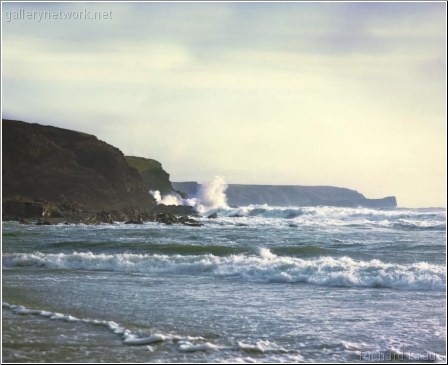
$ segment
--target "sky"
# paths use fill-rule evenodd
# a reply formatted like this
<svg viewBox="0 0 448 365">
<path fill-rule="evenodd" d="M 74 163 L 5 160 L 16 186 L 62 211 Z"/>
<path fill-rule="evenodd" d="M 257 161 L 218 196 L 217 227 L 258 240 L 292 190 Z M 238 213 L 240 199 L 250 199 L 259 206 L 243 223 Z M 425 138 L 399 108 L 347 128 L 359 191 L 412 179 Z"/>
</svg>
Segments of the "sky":
<svg viewBox="0 0 448 365">
<path fill-rule="evenodd" d="M 87 132 L 121 149 L 124 154 L 157 159 L 170 174 L 172 181 L 207 181 L 219 174 L 229 183 L 307 185 L 330 185 L 355 189 L 371 199 L 395 195 L 401 207 L 446 206 L 446 3 L 104 3 L 3 3 L 2 8 L 2 117 L 51 125 Z M 101 13 L 102 19 L 83 19 L 96 11 Z"/>
</svg>

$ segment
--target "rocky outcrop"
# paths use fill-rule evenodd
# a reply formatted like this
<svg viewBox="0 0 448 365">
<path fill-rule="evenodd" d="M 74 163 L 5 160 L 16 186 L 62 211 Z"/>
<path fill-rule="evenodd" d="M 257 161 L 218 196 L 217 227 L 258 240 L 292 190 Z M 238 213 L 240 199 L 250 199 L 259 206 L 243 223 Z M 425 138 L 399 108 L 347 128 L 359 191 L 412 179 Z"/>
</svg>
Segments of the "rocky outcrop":
<svg viewBox="0 0 448 365">
<path fill-rule="evenodd" d="M 2 120 L 3 153 L 2 157 L 3 195 L 3 220 L 10 219 L 39 217 L 58 218 L 54 215 L 74 217 L 76 215 L 81 216 L 86 214 L 97 215 L 101 212 L 135 210 L 140 214 L 151 211 L 156 205 L 154 198 L 148 194 L 147 186 L 137 171 L 128 165 L 122 151 L 88 134 L 55 127 L 9 120 Z"/>
<path fill-rule="evenodd" d="M 381 199 L 368 199 L 363 195 L 356 191 L 350 189 L 328 186 L 264 185 L 255 185 L 229 184 L 226 191 L 227 201 L 230 206 L 243 206 L 253 204 L 267 204 L 273 206 L 317 206 L 322 205 L 348 207 L 395 208 L 397 204 L 395 197 L 389 197 Z M 200 184 L 193 182 L 173 182 L 173 187 L 177 190 L 184 192 L 190 196 L 194 196 L 200 187 Z"/>
<path fill-rule="evenodd" d="M 125 156 L 126 160 L 130 166 L 134 167 L 139 173 L 147 185 L 149 190 L 158 190 L 162 194 L 167 194 L 173 192 L 174 190 L 169 179 L 169 175 L 163 168 L 160 162 L 155 160 L 141 157 L 129 156 Z"/>
<path fill-rule="evenodd" d="M 178 224 L 182 224 L 184 225 L 198 227 L 203 226 L 203 224 L 187 216 L 183 216 L 179 217 L 172 213 L 160 213 L 155 216 L 155 221 L 166 224 L 167 225 Z"/>
<path fill-rule="evenodd" d="M 198 216 L 198 214 L 196 210 L 191 206 L 169 205 L 168 205 L 161 204 L 156 206 L 153 210 L 154 214 L 163 213 L 168 213 L 173 214 L 179 216 L 183 216 L 187 215 L 194 216 Z"/>
</svg>

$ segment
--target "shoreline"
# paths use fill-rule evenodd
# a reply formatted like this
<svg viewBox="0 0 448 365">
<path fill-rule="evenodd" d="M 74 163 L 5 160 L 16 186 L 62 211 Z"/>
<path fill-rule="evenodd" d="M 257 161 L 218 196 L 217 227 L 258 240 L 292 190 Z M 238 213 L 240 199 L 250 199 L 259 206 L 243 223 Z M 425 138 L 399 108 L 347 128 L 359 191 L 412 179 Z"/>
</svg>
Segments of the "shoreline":
<svg viewBox="0 0 448 365">
<path fill-rule="evenodd" d="M 20 223 L 42 225 L 71 224 L 81 224 L 92 225 L 108 223 L 121 222 L 131 224 L 141 224 L 145 222 L 159 222 L 167 224 L 174 224 L 199 225 L 199 223 L 190 217 L 199 217 L 198 213 L 193 207 L 187 206 L 178 206 L 161 204 L 151 209 L 144 209 L 133 207 L 127 207 L 119 209 L 100 209 L 88 209 L 75 202 L 63 203 L 51 202 L 39 200 L 17 199 L 9 199 L 2 202 L 2 221 L 16 221 Z"/>
</svg>

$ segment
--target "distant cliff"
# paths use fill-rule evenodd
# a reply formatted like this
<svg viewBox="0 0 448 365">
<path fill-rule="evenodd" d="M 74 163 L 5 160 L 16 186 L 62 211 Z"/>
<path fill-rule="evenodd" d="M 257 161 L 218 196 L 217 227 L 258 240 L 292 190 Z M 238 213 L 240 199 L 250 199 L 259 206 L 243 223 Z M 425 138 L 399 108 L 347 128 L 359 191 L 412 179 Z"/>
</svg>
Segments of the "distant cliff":
<svg viewBox="0 0 448 365">
<path fill-rule="evenodd" d="M 126 160 L 130 166 L 134 167 L 139 173 L 147 185 L 150 190 L 159 190 L 162 194 L 166 194 L 170 193 L 174 191 L 173 187 L 169 179 L 169 175 L 162 167 L 161 163 L 155 160 L 141 157 L 129 156 L 125 156 Z"/>
<path fill-rule="evenodd" d="M 396 197 L 388 197 L 380 199 L 368 199 L 358 192 L 350 189 L 327 186 L 307 186 L 285 185 L 255 185 L 229 184 L 226 193 L 229 206 L 243 206 L 251 204 L 266 204 L 274 206 L 315 206 L 324 205 L 346 207 L 359 207 L 357 206 L 376 208 L 393 208 L 397 206 Z M 194 196 L 201 184 L 194 182 L 172 182 L 175 189 L 183 192 L 190 196 Z"/>
<path fill-rule="evenodd" d="M 88 134 L 60 128 L 9 120 L 2 120 L 2 133 L 3 149 L 2 154 L 3 198 L 3 219 L 13 218 L 15 214 L 21 216 L 33 215 L 33 210 L 39 213 L 41 204 L 51 203 L 54 210 L 92 211 L 133 209 L 150 210 L 156 206 L 155 201 L 148 193 L 147 185 L 136 170 L 129 166 L 122 152 L 118 149 Z"/>
</svg>

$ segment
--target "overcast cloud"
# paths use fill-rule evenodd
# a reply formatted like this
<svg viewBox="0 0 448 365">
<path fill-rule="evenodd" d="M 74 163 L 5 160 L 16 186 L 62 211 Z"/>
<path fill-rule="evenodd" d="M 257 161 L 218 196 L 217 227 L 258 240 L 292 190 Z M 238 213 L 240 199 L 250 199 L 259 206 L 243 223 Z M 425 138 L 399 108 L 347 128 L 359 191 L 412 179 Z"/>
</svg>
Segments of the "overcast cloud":
<svg viewBox="0 0 448 365">
<path fill-rule="evenodd" d="M 230 183 L 333 185 L 356 189 L 371 198 L 396 195 L 400 206 L 445 206 L 446 167 L 446 5 L 442 3 L 55 3 L 3 3 L 3 92 L 2 97 L 3 117 L 47 124 L 89 132 L 118 147 L 125 153 L 159 159 L 174 181 L 194 180 L 204 181 L 221 174 Z M 111 11 L 112 18 L 99 20 L 4 20 L 20 8 L 30 11 Z"/>
</svg>

